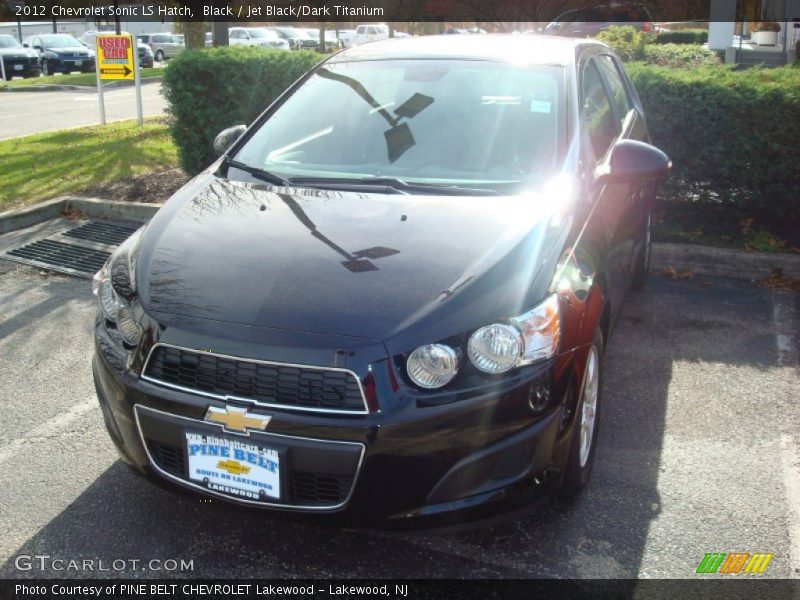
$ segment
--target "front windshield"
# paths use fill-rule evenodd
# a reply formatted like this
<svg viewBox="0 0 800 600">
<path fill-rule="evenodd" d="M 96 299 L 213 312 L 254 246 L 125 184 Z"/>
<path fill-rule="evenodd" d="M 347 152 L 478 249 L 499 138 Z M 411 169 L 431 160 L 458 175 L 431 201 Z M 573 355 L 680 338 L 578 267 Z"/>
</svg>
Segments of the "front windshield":
<svg viewBox="0 0 800 600">
<path fill-rule="evenodd" d="M 50 35 L 48 36 L 42 36 L 41 39 L 44 46 L 57 48 L 64 47 L 82 47 L 78 40 L 68 35 Z"/>
<path fill-rule="evenodd" d="M 507 186 L 534 183 L 552 171 L 563 150 L 563 68 L 551 66 L 522 66 L 499 62 L 460 60 L 390 60 L 327 64 L 320 68 L 257 130 L 234 157 L 237 161 L 268 171 L 290 180 L 297 177 L 348 178 L 386 177 L 411 182 L 487 187 L 500 191 Z"/>
<path fill-rule="evenodd" d="M 19 45 L 15 38 L 11 36 L 3 35 L 0 38 L 0 48 L 14 48 L 19 47 Z"/>
</svg>

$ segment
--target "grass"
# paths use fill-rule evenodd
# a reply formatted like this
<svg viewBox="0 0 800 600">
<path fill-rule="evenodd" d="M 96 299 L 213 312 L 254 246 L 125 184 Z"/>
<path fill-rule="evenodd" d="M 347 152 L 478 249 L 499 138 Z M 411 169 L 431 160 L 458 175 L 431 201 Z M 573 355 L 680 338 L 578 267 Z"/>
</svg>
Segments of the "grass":
<svg viewBox="0 0 800 600">
<path fill-rule="evenodd" d="M 167 125 L 160 119 L 148 119 L 140 129 L 134 120 L 33 135 L 0 142 L 0 211 L 16 208 L 62 195 L 76 193 L 91 186 L 132 176 L 177 167 L 177 152 Z"/>
<path fill-rule="evenodd" d="M 90 86 L 96 86 L 96 75 L 94 71 L 89 73 L 71 74 L 59 74 L 43 77 L 34 77 L 26 79 L 16 78 L 1 84 L 0 87 L 4 85 L 8 87 L 25 87 L 45 85 L 67 85 Z M 145 79 L 162 76 L 164 72 L 164 68 L 141 68 L 141 79 Z M 110 83 L 108 80 L 103 83 Z"/>
</svg>

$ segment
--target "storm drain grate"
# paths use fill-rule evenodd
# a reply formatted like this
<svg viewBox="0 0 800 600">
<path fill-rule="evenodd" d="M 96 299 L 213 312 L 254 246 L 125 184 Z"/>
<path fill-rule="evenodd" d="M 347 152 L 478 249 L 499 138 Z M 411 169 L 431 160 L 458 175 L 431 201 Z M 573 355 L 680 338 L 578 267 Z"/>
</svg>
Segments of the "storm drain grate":
<svg viewBox="0 0 800 600">
<path fill-rule="evenodd" d="M 85 276 L 91 276 L 101 268 L 109 256 L 111 252 L 56 241 L 49 239 L 43 239 L 9 251 L 6 255 L 40 267 Z"/>
<path fill-rule="evenodd" d="M 130 222 L 114 222 L 91 220 L 69 225 L 65 228 L 50 228 L 49 232 L 38 239 L 24 243 L 5 251 L 0 251 L 0 258 L 6 259 L 36 267 L 82 277 L 91 277 L 100 269 L 116 247 L 124 241 L 138 229 L 137 224 Z"/>
<path fill-rule="evenodd" d="M 111 245 L 119 245 L 135 232 L 136 228 L 107 223 L 105 222 L 93 221 L 68 230 L 62 233 L 62 235 L 77 239 Z"/>
</svg>

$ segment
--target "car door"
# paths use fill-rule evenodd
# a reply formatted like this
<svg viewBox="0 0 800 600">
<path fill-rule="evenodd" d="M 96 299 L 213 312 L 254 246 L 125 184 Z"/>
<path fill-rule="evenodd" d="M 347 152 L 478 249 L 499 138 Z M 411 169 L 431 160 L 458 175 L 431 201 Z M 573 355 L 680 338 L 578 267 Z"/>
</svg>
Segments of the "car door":
<svg viewBox="0 0 800 600">
<path fill-rule="evenodd" d="M 629 184 L 596 185 L 595 174 L 601 166 L 607 164 L 611 150 L 623 132 L 620 122 L 597 63 L 595 52 L 585 52 L 578 64 L 578 86 L 580 97 L 582 138 L 581 151 L 584 176 L 590 201 L 594 204 L 588 235 L 599 250 L 597 259 L 606 279 L 606 292 L 612 308 L 611 318 L 615 318 L 628 285 L 628 265 L 630 261 L 630 249 L 624 224 Z"/>
<path fill-rule="evenodd" d="M 624 75 L 621 65 L 616 57 L 608 53 L 601 53 L 594 58 L 606 87 L 616 118 L 620 124 L 620 138 L 650 142 L 641 106 L 635 102 L 631 84 Z M 629 184 L 618 226 L 620 237 L 624 239 L 625 251 L 622 256 L 628 256 L 628 264 L 624 266 L 626 270 L 626 290 L 634 270 L 636 259 L 644 241 L 645 224 L 650 213 L 655 184 L 651 182 Z"/>
</svg>

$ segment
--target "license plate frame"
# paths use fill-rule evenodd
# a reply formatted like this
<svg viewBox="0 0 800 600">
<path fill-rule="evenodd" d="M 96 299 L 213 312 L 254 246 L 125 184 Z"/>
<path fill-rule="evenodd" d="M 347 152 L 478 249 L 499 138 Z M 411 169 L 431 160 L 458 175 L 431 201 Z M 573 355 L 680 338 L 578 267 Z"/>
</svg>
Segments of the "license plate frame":
<svg viewBox="0 0 800 600">
<path fill-rule="evenodd" d="M 253 502 L 275 503 L 284 501 L 287 496 L 287 449 L 278 445 L 257 441 L 250 438 L 240 440 L 230 436 L 187 430 L 184 434 L 184 450 L 186 457 L 186 479 L 194 484 L 235 499 L 241 499 Z"/>
</svg>

